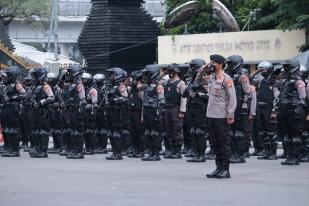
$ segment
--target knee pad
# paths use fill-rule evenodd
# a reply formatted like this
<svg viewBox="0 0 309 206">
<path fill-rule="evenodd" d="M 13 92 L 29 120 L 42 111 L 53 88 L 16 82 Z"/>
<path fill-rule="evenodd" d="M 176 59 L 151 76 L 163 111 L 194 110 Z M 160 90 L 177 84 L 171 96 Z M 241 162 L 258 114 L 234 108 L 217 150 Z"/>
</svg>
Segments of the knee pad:
<svg viewBox="0 0 309 206">
<path fill-rule="evenodd" d="M 302 144 L 302 141 L 300 136 L 295 136 L 293 137 L 292 138 L 292 143 L 294 144 L 298 144 L 296 145 Z"/>
<path fill-rule="evenodd" d="M 163 139 L 166 139 L 167 137 L 167 133 L 166 132 L 162 132 L 161 135 Z"/>
<path fill-rule="evenodd" d="M 125 138 L 128 138 L 130 135 L 129 131 L 125 129 L 123 129 L 121 133 L 121 136 Z"/>
<path fill-rule="evenodd" d="M 150 135 L 151 136 L 154 138 L 159 138 L 159 132 L 155 130 L 151 130 Z"/>
<path fill-rule="evenodd" d="M 234 137 L 237 139 L 243 139 L 244 137 L 244 135 L 242 131 L 238 130 L 236 130 L 234 134 Z"/>
<path fill-rule="evenodd" d="M 95 131 L 94 131 L 96 136 L 99 136 L 101 132 L 101 130 L 99 129 L 95 129 Z"/>
<path fill-rule="evenodd" d="M 292 143 L 292 142 L 291 138 L 287 135 L 284 135 L 283 139 L 283 143 L 287 144 Z"/>
<path fill-rule="evenodd" d="M 110 130 L 108 130 L 107 133 L 107 137 L 110 138 L 113 136 L 113 132 Z"/>
<path fill-rule="evenodd" d="M 149 137 L 151 132 L 150 130 L 146 129 L 144 133 L 145 138 Z"/>
<path fill-rule="evenodd" d="M 266 131 L 259 131 L 258 133 L 258 137 L 259 136 L 264 138 L 266 135 Z"/>
<path fill-rule="evenodd" d="M 309 141 L 309 132 L 308 131 L 304 131 L 302 134 L 302 138 L 304 142 Z"/>
<path fill-rule="evenodd" d="M 120 132 L 116 131 L 114 131 L 112 135 L 113 138 L 116 139 L 120 139 L 121 137 L 121 136 Z"/>
<path fill-rule="evenodd" d="M 9 132 L 11 135 L 15 135 L 19 134 L 19 130 L 16 128 L 11 128 Z"/>
<path fill-rule="evenodd" d="M 190 136 L 194 136 L 196 132 L 196 128 L 192 127 L 191 127 L 189 132 Z"/>
<path fill-rule="evenodd" d="M 108 132 L 107 131 L 106 129 L 101 129 L 100 132 L 101 135 L 106 136 Z"/>
<path fill-rule="evenodd" d="M 205 131 L 203 129 L 199 128 L 197 128 L 195 132 L 195 135 L 199 138 L 205 138 Z"/>
<path fill-rule="evenodd" d="M 93 135 L 94 134 L 94 130 L 90 129 L 86 129 L 86 132 L 85 130 L 84 134 L 89 135 Z"/>
<path fill-rule="evenodd" d="M 55 129 L 53 133 L 55 136 L 61 136 L 63 133 L 63 131 L 59 129 Z"/>
</svg>

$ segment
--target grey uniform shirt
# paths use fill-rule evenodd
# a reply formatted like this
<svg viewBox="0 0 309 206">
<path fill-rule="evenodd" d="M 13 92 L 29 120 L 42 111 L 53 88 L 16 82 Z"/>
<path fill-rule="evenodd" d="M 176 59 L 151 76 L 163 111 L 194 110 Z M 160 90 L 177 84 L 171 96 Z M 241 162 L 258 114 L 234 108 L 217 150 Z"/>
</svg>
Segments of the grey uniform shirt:
<svg viewBox="0 0 309 206">
<path fill-rule="evenodd" d="M 218 77 L 215 76 L 215 74 L 212 74 L 209 79 L 209 100 L 207 108 L 207 117 L 212 118 L 234 118 L 234 114 L 237 104 L 236 92 L 235 89 L 232 78 L 228 75 L 226 73 L 222 73 L 222 75 Z"/>
</svg>

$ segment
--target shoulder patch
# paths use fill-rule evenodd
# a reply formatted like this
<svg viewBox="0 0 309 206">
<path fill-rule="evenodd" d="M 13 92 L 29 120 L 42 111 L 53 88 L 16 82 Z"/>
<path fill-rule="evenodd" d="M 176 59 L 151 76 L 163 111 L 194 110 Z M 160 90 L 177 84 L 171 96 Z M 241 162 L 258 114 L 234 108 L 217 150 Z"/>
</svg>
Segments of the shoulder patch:
<svg viewBox="0 0 309 206">
<path fill-rule="evenodd" d="M 241 77 L 241 81 L 242 83 L 246 83 L 248 81 L 248 77 L 246 75 L 242 75 Z"/>
<path fill-rule="evenodd" d="M 83 90 L 83 86 L 80 84 L 79 83 L 76 87 L 77 91 L 80 92 Z"/>
<path fill-rule="evenodd" d="M 22 84 L 18 83 L 16 85 L 16 90 L 18 91 L 22 91 L 23 89 L 23 88 Z"/>
<path fill-rule="evenodd" d="M 97 90 L 93 88 L 90 90 L 90 94 L 93 98 L 93 96 L 97 96 Z"/>
<path fill-rule="evenodd" d="M 226 83 L 227 88 L 228 87 L 232 87 L 233 85 L 233 81 L 231 80 L 227 80 Z"/>
</svg>

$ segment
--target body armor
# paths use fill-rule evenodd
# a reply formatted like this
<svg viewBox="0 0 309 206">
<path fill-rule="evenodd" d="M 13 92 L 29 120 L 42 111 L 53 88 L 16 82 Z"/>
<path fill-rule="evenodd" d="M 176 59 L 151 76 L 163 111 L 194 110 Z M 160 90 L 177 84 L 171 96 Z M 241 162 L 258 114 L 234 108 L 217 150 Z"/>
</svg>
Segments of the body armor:
<svg viewBox="0 0 309 206">
<path fill-rule="evenodd" d="M 166 87 L 165 94 L 165 101 L 167 106 L 170 105 L 175 106 L 179 106 L 181 98 L 181 94 L 177 92 L 177 86 L 180 82 L 182 80 L 177 80 L 171 83 L 170 81 L 169 81 Z"/>
<path fill-rule="evenodd" d="M 145 87 L 143 102 L 143 106 L 146 107 L 157 108 L 159 104 L 159 99 L 158 95 L 156 91 L 156 85 L 147 85 L 146 89 Z"/>
</svg>

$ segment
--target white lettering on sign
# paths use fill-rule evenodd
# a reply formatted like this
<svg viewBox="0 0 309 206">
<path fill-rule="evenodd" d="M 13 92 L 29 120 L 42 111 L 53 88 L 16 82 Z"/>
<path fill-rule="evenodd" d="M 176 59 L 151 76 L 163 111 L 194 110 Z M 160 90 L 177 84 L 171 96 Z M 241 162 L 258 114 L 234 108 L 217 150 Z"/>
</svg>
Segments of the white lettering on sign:
<svg viewBox="0 0 309 206">
<path fill-rule="evenodd" d="M 238 32 L 219 33 L 171 36 L 160 36 L 158 39 L 159 63 L 166 64 L 175 62 L 176 63 L 183 63 L 195 58 L 202 58 L 207 60 L 211 54 L 217 53 L 226 56 L 237 54 L 243 56 L 245 61 L 284 60 L 291 58 L 298 54 L 298 50 L 301 45 L 305 43 L 305 31 L 301 30 L 285 32 L 276 30 L 268 30 L 264 31 Z"/>
</svg>

